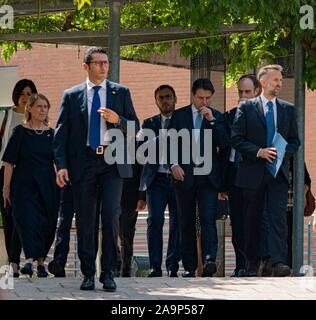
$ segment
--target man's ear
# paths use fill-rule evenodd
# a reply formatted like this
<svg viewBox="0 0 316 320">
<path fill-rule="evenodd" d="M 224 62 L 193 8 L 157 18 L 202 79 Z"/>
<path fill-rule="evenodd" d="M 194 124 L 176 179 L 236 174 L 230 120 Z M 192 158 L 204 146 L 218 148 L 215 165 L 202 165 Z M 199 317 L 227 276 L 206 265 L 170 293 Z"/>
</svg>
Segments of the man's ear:
<svg viewBox="0 0 316 320">
<path fill-rule="evenodd" d="M 85 71 L 88 71 L 89 67 L 90 66 L 86 63 L 83 63 L 82 66 Z"/>
</svg>

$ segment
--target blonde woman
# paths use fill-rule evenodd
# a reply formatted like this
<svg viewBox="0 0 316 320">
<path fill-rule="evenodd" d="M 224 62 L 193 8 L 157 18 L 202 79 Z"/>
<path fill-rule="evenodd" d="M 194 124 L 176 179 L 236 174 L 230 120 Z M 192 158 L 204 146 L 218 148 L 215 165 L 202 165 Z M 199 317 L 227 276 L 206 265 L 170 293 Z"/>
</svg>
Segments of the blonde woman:
<svg viewBox="0 0 316 320">
<path fill-rule="evenodd" d="M 44 261 L 54 239 L 55 230 L 57 221 L 58 205 L 58 191 L 55 181 L 56 177 L 54 168 L 53 141 L 54 130 L 48 126 L 48 113 L 50 108 L 50 104 L 47 98 L 41 94 L 32 94 L 28 100 L 25 109 L 25 119 L 23 125 L 19 125 L 14 129 L 4 153 L 3 158 L 5 168 L 3 192 L 4 206 L 11 206 L 13 216 L 22 245 L 26 259 L 26 265 L 19 271 L 23 274 L 27 274 L 31 277 L 33 273 L 33 261 L 37 260 L 37 277 L 47 277 L 47 273 L 44 266 Z"/>
</svg>

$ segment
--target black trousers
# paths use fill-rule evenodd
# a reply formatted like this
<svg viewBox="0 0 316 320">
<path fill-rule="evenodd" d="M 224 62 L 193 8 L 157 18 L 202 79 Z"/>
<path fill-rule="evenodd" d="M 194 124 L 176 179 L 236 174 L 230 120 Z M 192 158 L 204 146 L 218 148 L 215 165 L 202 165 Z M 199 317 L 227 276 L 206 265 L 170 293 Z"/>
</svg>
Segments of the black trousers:
<svg viewBox="0 0 316 320">
<path fill-rule="evenodd" d="M 243 189 L 245 218 L 245 251 L 248 263 L 248 269 L 255 271 L 259 264 L 260 258 L 260 226 L 265 203 L 266 199 L 266 204 L 267 222 L 269 226 L 269 232 L 267 238 L 267 246 L 270 256 L 272 264 L 281 263 L 287 264 L 287 239 L 288 233 L 286 213 L 289 186 L 282 172 L 274 179 L 270 173 L 266 170 L 263 180 L 260 186 L 256 190 Z"/>
<path fill-rule="evenodd" d="M 97 208 L 99 194 L 101 201 L 101 207 L 100 211 L 102 226 L 102 244 L 101 267 L 102 271 L 106 274 L 113 274 L 113 270 L 116 270 L 117 260 L 117 243 L 119 231 L 119 219 L 121 212 L 120 204 L 123 184 L 123 179 L 119 176 L 116 165 L 107 165 L 104 160 L 103 155 L 96 155 L 92 149 L 87 147 L 84 174 L 79 182 L 72 184 L 72 188 L 76 215 L 76 222 L 78 238 L 78 254 L 81 265 L 81 270 L 84 276 L 94 276 L 96 269 L 95 263 L 97 250 L 96 240 L 97 236 L 96 232 L 99 216 L 99 211 Z"/>
<path fill-rule="evenodd" d="M 182 262 L 185 270 L 193 272 L 197 269 L 196 226 L 196 209 L 198 208 L 200 217 L 202 252 L 203 264 L 206 256 L 215 262 L 217 254 L 217 230 L 216 226 L 217 200 L 218 192 L 214 189 L 212 187 L 207 177 L 203 176 L 194 176 L 194 185 L 188 190 L 177 188 L 175 188 L 178 212 L 178 221 L 180 228 L 180 243 Z"/>
<path fill-rule="evenodd" d="M 138 216 L 138 212 L 134 211 L 126 211 L 122 208 L 122 213 L 119 220 L 120 229 L 119 230 L 120 244 L 118 262 L 118 266 L 117 270 L 119 271 L 122 276 L 130 275 L 131 269 L 131 265 L 133 253 L 133 244 L 135 233 L 136 228 L 135 228 Z"/>
<path fill-rule="evenodd" d="M 244 222 L 244 216 L 243 207 L 244 205 L 242 188 L 235 186 L 235 180 L 237 169 L 233 162 L 229 162 L 228 167 L 228 186 L 229 196 L 230 216 L 232 232 L 232 243 L 234 248 L 236 260 L 236 270 L 243 269 L 246 267 L 245 247 Z"/>
<path fill-rule="evenodd" d="M 65 267 L 69 250 L 70 234 L 72 224 L 72 220 L 74 216 L 74 208 L 72 191 L 70 185 L 66 185 L 61 191 L 61 194 L 59 216 L 59 222 L 56 233 L 56 238 L 54 256 L 54 261 L 58 262 L 63 268 Z"/>
<path fill-rule="evenodd" d="M 3 225 L 4 231 L 5 245 L 8 257 L 8 262 L 19 264 L 20 262 L 20 258 L 22 247 L 15 225 L 12 213 L 11 207 L 4 208 L 4 203 L 2 195 L 0 197 L 0 208 L 2 216 Z M 4 167 L 2 167 L 0 171 L 0 189 L 2 193 L 4 179 Z"/>
</svg>

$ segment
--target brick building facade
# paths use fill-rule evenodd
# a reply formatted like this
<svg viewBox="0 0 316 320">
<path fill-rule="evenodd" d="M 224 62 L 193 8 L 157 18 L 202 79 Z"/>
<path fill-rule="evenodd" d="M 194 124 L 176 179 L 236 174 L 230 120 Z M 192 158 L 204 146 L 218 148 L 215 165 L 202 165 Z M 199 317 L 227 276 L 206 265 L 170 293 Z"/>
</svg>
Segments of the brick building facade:
<svg viewBox="0 0 316 320">
<path fill-rule="evenodd" d="M 62 94 L 65 89 L 84 81 L 85 77 L 85 73 L 81 67 L 84 49 L 77 46 L 59 46 L 40 44 L 34 44 L 32 51 L 19 50 L 9 62 L 9 66 L 18 66 L 19 78 L 31 78 L 36 84 L 39 91 L 45 94 L 50 100 L 52 107 L 50 114 L 51 120 L 51 125 L 55 125 L 57 115 Z M 188 104 L 190 97 L 190 69 L 131 61 L 121 60 L 121 67 L 120 82 L 126 85 L 130 88 L 136 111 L 140 121 L 157 113 L 157 108 L 155 104 L 153 95 L 155 88 L 164 83 L 167 83 L 173 86 L 177 92 L 178 100 L 177 106 L 180 107 Z M 312 181 L 316 181 L 316 164 L 315 160 L 316 156 L 316 93 L 306 90 L 306 123 L 305 128 L 306 132 L 305 151 L 306 163 L 311 175 Z M 226 100 L 227 110 L 236 105 L 237 101 L 237 92 L 235 88 L 227 88 L 225 100 L 222 77 L 222 73 L 216 72 L 212 72 L 212 78 L 216 92 L 213 98 L 213 105 L 223 112 Z M 294 79 L 285 79 L 281 97 L 292 102 L 294 98 Z M 316 183 L 313 183 L 313 190 L 316 194 Z M 0 60 L 0 67 L 4 65 Z"/>
</svg>

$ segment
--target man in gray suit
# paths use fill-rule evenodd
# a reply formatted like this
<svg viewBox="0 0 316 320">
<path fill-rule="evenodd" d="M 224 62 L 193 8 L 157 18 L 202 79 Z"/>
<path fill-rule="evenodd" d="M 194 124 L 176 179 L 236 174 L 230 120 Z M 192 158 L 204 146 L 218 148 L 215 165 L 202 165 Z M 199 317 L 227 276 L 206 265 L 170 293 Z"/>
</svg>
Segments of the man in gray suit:
<svg viewBox="0 0 316 320">
<path fill-rule="evenodd" d="M 65 91 L 62 100 L 56 127 L 54 149 L 57 168 L 57 184 L 62 187 L 71 182 L 73 192 L 78 238 L 78 253 L 84 278 L 80 290 L 94 290 L 95 261 L 97 250 L 96 246 L 97 198 L 99 192 L 101 201 L 102 239 L 102 249 L 101 266 L 104 273 L 102 280 L 104 291 L 116 291 L 116 285 L 113 278 L 113 272 L 116 268 L 117 254 L 117 243 L 121 210 L 120 204 L 124 178 L 132 177 L 132 168 L 130 164 L 108 164 L 104 158 L 104 154 L 113 140 L 105 138 L 110 136 L 108 130 L 115 128 L 121 130 L 126 137 L 127 130 L 127 121 L 136 122 L 136 131 L 139 125 L 128 88 L 106 80 L 109 67 L 109 61 L 105 49 L 98 47 L 91 47 L 85 52 L 83 67 L 87 74 L 87 80 L 83 83 Z"/>
</svg>

